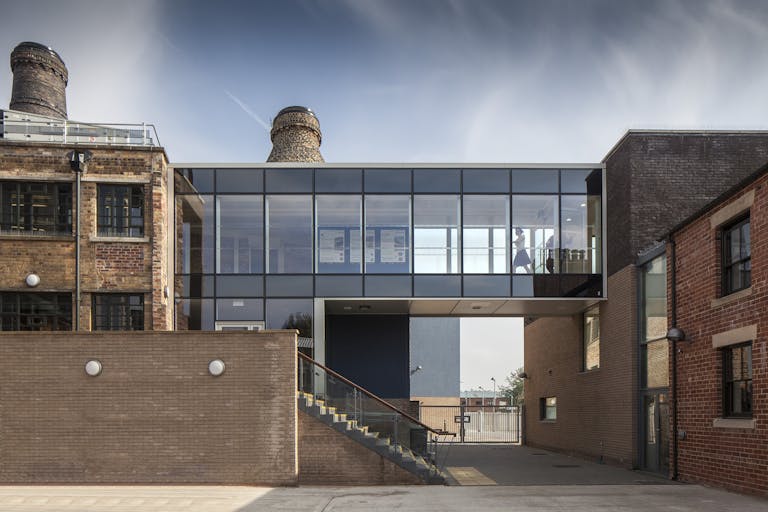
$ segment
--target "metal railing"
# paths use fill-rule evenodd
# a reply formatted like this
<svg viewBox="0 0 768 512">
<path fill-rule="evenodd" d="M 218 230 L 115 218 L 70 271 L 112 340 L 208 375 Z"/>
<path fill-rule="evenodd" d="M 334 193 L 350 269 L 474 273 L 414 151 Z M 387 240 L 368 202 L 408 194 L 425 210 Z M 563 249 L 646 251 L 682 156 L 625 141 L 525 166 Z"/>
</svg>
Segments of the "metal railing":
<svg viewBox="0 0 768 512">
<path fill-rule="evenodd" d="M 391 446 L 405 448 L 422 457 L 435 468 L 441 469 L 448 452 L 438 453 L 438 446 L 445 443 L 444 437 L 455 434 L 430 427 L 398 408 L 300 352 L 297 352 L 298 358 L 299 391 L 311 394 L 317 399 L 323 400 L 326 406 L 335 408 L 337 414 L 345 414 L 347 419 L 356 421 L 360 428 L 368 427 L 369 432 L 377 434 L 379 439 L 388 439 Z"/>
<path fill-rule="evenodd" d="M 0 139 L 14 141 L 47 142 L 66 144 L 112 145 L 149 146 L 156 147 L 161 145 L 154 125 L 145 123 L 137 124 L 111 123 L 98 124 L 77 122 L 9 110 L 0 110 L 2 117 L 0 121 Z"/>
</svg>

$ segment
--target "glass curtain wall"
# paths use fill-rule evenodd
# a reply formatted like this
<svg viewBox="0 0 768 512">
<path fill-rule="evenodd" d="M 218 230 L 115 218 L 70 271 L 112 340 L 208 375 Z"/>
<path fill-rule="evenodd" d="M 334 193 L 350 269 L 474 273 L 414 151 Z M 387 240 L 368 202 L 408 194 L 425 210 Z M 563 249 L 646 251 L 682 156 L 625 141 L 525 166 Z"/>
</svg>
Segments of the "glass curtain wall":
<svg viewBox="0 0 768 512">
<path fill-rule="evenodd" d="M 509 272 L 509 262 L 507 248 L 509 244 L 509 196 L 464 196 L 463 201 L 463 231 L 462 229 L 464 273 L 473 274 L 504 274 Z"/>
<path fill-rule="evenodd" d="M 523 273 L 532 274 L 559 273 L 557 253 L 560 246 L 558 238 L 558 195 L 514 195 L 512 199 L 512 254 L 513 264 L 512 273 L 518 274 Z"/>
<path fill-rule="evenodd" d="M 267 273 L 278 274 L 289 274 L 312 273 L 313 268 L 312 247 L 313 243 L 312 222 L 312 197 L 308 195 L 276 195 L 266 197 L 266 243 Z"/>
<path fill-rule="evenodd" d="M 365 201 L 365 273 L 410 273 L 410 238 L 411 202 L 409 196 L 395 195 L 367 195 Z"/>
<path fill-rule="evenodd" d="M 316 218 L 317 230 L 316 237 L 317 255 L 316 269 L 318 273 L 361 273 L 361 198 L 357 195 L 316 196 Z"/>
<path fill-rule="evenodd" d="M 217 273 L 225 274 L 230 273 L 242 274 L 263 273 L 263 199 L 261 195 L 218 195 L 217 200 L 217 224 L 216 237 L 217 257 L 216 261 Z"/>
<path fill-rule="evenodd" d="M 561 200 L 561 231 L 562 235 L 561 252 L 562 273 L 596 274 L 601 271 L 600 255 L 601 251 L 600 196 L 574 195 L 562 195 Z"/>
<path fill-rule="evenodd" d="M 459 230 L 460 208 L 459 196 L 453 195 L 434 196 L 430 195 L 416 195 L 414 199 L 414 273 L 456 274 L 460 272 L 459 247 Z"/>
</svg>

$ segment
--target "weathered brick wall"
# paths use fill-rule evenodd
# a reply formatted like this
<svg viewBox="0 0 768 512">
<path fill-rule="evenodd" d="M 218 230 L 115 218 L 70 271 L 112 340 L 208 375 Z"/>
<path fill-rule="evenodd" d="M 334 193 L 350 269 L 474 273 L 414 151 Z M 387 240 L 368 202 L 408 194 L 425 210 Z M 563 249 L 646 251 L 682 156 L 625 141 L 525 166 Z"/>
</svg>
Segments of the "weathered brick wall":
<svg viewBox="0 0 768 512">
<path fill-rule="evenodd" d="M 752 276 L 751 292 L 725 303 L 712 301 L 720 296 L 720 246 L 717 229 L 711 226 L 710 218 L 731 204 L 730 200 L 692 223 L 675 235 L 676 250 L 677 326 L 685 331 L 689 341 L 678 343 L 678 429 L 686 433 L 685 439 L 679 441 L 679 475 L 682 480 L 721 486 L 734 490 L 768 495 L 768 343 L 764 334 L 768 328 L 768 234 L 768 176 L 764 176 L 732 198 L 739 199 L 747 189 L 756 193 L 750 213 Z M 753 373 L 753 409 L 754 429 L 714 427 L 713 420 L 723 417 L 722 388 L 722 351 L 713 347 L 712 336 L 750 325 L 757 325 L 757 339 L 752 341 Z"/>
<path fill-rule="evenodd" d="M 526 429 L 526 444 L 602 460 L 628 467 L 636 466 L 635 444 L 636 416 L 634 404 L 637 391 L 637 349 L 635 345 L 636 313 L 635 283 L 636 273 L 635 266 L 629 266 L 608 278 L 609 301 L 600 304 L 601 337 L 600 342 L 600 369 L 582 372 L 582 317 L 578 315 L 570 317 L 542 318 L 525 327 L 524 368 L 530 377 L 525 381 Z M 552 422 L 539 420 L 539 398 L 557 396 L 557 420 Z"/>
<path fill-rule="evenodd" d="M 145 298 L 145 330 L 168 330 L 173 329 L 172 298 L 165 296 L 164 289 L 169 283 L 169 254 L 167 198 L 168 193 L 166 157 L 161 148 L 129 147 L 77 146 L 93 152 L 93 158 L 82 178 L 81 192 L 82 204 L 81 233 L 81 280 L 82 302 L 80 325 L 84 331 L 91 328 L 91 293 L 110 292 L 143 293 Z M 24 277 L 32 271 L 41 276 L 41 285 L 33 291 L 55 291 L 72 293 L 74 302 L 75 280 L 75 251 L 74 226 L 76 211 L 73 211 L 73 234 L 69 236 L 42 236 L 0 235 L 0 263 L 6 263 L 9 270 L 0 275 L 0 290 L 30 291 L 24 283 Z M 49 181 L 73 182 L 72 203 L 76 205 L 75 177 L 66 155 L 74 147 L 57 144 L 39 144 L 2 141 L 0 145 L 0 180 Z M 125 240 L 99 237 L 97 233 L 97 189 L 99 183 L 128 184 L 142 186 L 144 191 L 144 237 Z"/>
<path fill-rule="evenodd" d="M 755 171 L 768 160 L 768 132 L 745 133 L 644 132 L 630 132 L 620 143 L 616 150 L 606 159 L 608 215 L 607 229 L 608 247 L 608 269 L 609 275 L 635 262 L 638 252 L 647 248 L 667 230 L 678 224 L 741 180 Z"/>
<path fill-rule="evenodd" d="M 418 484 L 423 483 L 419 478 L 376 453 L 366 448 L 305 413 L 299 410 L 299 483 L 303 485 L 385 485 Z"/>
<path fill-rule="evenodd" d="M 262 485 L 293 485 L 297 482 L 296 409 L 296 331 L 269 331 L 262 333 L 245 332 L 36 333 L 0 333 L 0 483 L 136 484 L 165 483 L 206 483 Z M 219 357 L 227 364 L 224 375 L 214 378 L 207 373 L 208 362 Z M 83 365 L 92 358 L 103 363 L 103 372 L 99 377 L 86 376 Z"/>
</svg>

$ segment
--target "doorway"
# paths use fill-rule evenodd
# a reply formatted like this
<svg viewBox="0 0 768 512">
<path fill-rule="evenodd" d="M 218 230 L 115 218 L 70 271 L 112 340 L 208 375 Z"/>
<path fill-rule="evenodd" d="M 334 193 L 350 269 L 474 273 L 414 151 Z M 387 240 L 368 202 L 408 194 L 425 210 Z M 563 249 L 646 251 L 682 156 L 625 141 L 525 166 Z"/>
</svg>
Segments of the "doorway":
<svg viewBox="0 0 768 512">
<path fill-rule="evenodd" d="M 667 392 L 654 392 L 643 395 L 643 470 L 667 474 L 669 469 L 669 406 Z"/>
</svg>

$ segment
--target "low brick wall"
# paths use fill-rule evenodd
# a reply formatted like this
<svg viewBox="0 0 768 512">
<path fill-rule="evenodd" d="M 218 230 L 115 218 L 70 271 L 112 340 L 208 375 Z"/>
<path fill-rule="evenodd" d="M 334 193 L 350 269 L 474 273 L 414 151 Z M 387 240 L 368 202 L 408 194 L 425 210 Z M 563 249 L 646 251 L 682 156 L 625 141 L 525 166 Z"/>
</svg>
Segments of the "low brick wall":
<svg viewBox="0 0 768 512">
<path fill-rule="evenodd" d="M 298 480 L 295 331 L 269 331 L 259 332 L 0 333 L 0 484 L 20 483 L 119 484 L 183 483 L 277 485 L 296 485 Z M 89 359 L 98 359 L 104 367 L 101 376 L 89 377 L 83 368 Z M 207 367 L 212 359 L 223 359 L 227 370 L 219 377 L 210 376 Z"/>
</svg>

